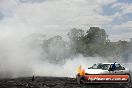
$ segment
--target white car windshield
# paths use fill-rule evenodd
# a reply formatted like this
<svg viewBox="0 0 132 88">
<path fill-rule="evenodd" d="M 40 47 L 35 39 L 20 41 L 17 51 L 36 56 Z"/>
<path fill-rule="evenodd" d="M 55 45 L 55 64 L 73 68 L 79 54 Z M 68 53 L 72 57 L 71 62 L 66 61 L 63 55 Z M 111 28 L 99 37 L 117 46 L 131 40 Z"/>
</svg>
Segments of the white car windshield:
<svg viewBox="0 0 132 88">
<path fill-rule="evenodd" d="M 91 68 L 93 69 L 97 69 L 108 70 L 110 65 L 111 64 L 94 64 Z"/>
</svg>

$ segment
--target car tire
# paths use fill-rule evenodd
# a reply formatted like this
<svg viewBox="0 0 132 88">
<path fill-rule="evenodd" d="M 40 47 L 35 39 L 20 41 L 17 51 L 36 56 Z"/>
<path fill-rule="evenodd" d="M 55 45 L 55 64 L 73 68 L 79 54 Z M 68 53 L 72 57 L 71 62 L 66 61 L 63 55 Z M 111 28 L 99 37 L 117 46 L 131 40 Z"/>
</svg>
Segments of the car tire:
<svg viewBox="0 0 132 88">
<path fill-rule="evenodd" d="M 84 76 L 78 76 L 77 79 L 77 83 L 80 84 L 86 84 L 86 80 Z"/>
</svg>

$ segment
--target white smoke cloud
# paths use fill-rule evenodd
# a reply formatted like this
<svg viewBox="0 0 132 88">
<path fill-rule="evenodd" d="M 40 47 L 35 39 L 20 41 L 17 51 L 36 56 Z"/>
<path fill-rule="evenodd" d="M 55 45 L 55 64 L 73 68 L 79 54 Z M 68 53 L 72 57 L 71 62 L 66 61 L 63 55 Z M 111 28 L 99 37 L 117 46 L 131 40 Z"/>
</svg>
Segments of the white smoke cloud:
<svg viewBox="0 0 132 88">
<path fill-rule="evenodd" d="M 31 38 L 22 40 L 17 40 L 16 42 L 16 38 L 10 38 L 2 40 L 1 39 L 0 50 L 0 78 L 3 77 L 15 77 L 32 76 L 32 75 L 39 76 L 49 76 L 66 77 L 75 77 L 77 70 L 78 66 L 82 65 L 88 67 L 95 63 L 100 62 L 105 62 L 103 58 L 99 57 L 84 57 L 81 55 L 75 56 L 77 57 L 66 58 L 64 63 L 62 64 L 58 64 L 50 63 L 49 59 L 48 61 L 45 55 L 42 55 L 42 51 L 43 52 L 41 47 L 42 46 L 38 45 L 42 43 L 39 41 L 32 42 L 32 40 Z M 58 50 L 58 49 L 53 46 L 50 46 L 50 48 L 54 48 L 53 50 L 59 51 Z M 33 44 L 36 42 L 37 45 Z M 32 37 L 34 41 L 35 38 Z M 46 54 L 49 55 L 53 55 L 51 54 Z M 43 59 L 40 58 L 44 57 L 43 58 Z M 31 43 L 28 42 L 30 42 L 31 40 Z M 63 53 L 63 48 L 62 51 Z M 28 40 L 30 39 L 30 41 Z M 53 58 L 54 60 L 54 57 Z"/>
<path fill-rule="evenodd" d="M 26 1 L 27 0 L 23 0 L 26 2 L 22 3 L 21 4 L 20 0 L 0 0 L 0 11 L 2 8 L 2 13 L 4 13 L 4 17 L 0 22 L 0 77 L 9 77 L 30 76 L 34 75 L 49 76 L 57 76 L 74 77 L 76 72 L 76 68 L 81 64 L 88 65 L 88 66 L 94 63 L 102 61 L 104 59 L 99 59 L 99 57 L 90 57 L 86 58 L 80 55 L 71 59 L 66 60 L 66 62 L 62 65 L 57 65 L 44 61 L 40 59 L 43 55 L 42 54 L 41 56 L 42 52 L 38 42 L 38 46 L 36 47 L 32 46 L 35 44 L 31 44 L 27 45 L 30 40 L 24 39 L 28 36 L 34 33 L 40 33 L 45 34 L 48 36 L 53 36 L 59 34 L 65 37 L 70 28 L 82 25 L 85 23 L 93 23 L 94 25 L 103 24 L 109 24 L 114 18 L 114 16 L 105 16 L 101 15 L 102 11 L 102 7 L 105 5 L 108 5 L 113 3 L 117 1 L 115 0 L 98 0 L 94 1 L 88 0 L 47 0 L 46 2 L 36 3 L 34 1 L 36 0 L 29 0 L 27 4 Z M 28 3 L 30 2 L 34 2 L 35 3 Z"/>
<path fill-rule="evenodd" d="M 67 58 L 66 62 L 62 65 L 57 64 L 59 65 L 49 63 L 47 62 L 42 62 L 41 64 L 37 64 L 33 67 L 35 68 L 34 71 L 36 75 L 40 75 L 43 76 L 43 75 L 47 76 L 51 76 L 64 77 L 74 77 L 76 76 L 78 67 L 81 65 L 84 67 L 82 68 L 87 68 L 91 66 L 96 63 L 101 63 L 103 60 L 103 62 L 108 62 L 107 60 L 105 61 L 103 58 L 99 57 L 83 57 L 82 55 L 78 55 L 78 56 L 71 58 Z"/>
</svg>

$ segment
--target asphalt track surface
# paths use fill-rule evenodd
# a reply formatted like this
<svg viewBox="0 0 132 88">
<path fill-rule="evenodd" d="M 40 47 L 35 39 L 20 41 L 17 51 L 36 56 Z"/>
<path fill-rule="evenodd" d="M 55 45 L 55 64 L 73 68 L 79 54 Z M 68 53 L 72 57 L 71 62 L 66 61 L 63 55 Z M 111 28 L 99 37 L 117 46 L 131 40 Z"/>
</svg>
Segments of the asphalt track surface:
<svg viewBox="0 0 132 88">
<path fill-rule="evenodd" d="M 74 78 L 57 77 L 35 77 L 33 82 L 32 80 L 32 77 L 25 77 L 21 78 L 15 78 L 9 79 L 11 78 L 4 79 L 0 79 L 0 88 L 132 88 L 132 84 L 127 85 L 125 84 L 89 84 L 81 85 L 77 84 L 76 79 Z"/>
</svg>

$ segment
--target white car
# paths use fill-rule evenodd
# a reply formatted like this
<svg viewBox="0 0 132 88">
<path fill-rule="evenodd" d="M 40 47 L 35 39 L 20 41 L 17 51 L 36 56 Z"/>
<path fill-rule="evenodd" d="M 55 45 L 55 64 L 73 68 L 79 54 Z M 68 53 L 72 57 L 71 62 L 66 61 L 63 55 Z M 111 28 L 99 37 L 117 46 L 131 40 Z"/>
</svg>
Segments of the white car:
<svg viewBox="0 0 132 88">
<path fill-rule="evenodd" d="M 125 68 L 119 64 L 117 63 L 115 63 L 115 69 L 113 69 L 111 68 L 110 70 L 110 66 L 114 65 L 114 63 L 97 63 L 99 64 L 95 64 L 91 67 L 87 69 L 85 69 L 85 73 L 90 74 L 129 74 L 130 72 L 130 70 L 126 68 Z"/>
<path fill-rule="evenodd" d="M 122 66 L 118 63 L 114 62 L 116 63 L 101 63 L 95 64 L 91 67 L 86 69 L 81 70 L 80 68 L 80 73 L 77 74 L 76 79 L 77 77 L 77 81 L 79 84 L 92 83 L 130 83 L 131 81 L 131 79 L 130 70 Z M 85 74 L 82 74 L 83 73 Z"/>
</svg>

